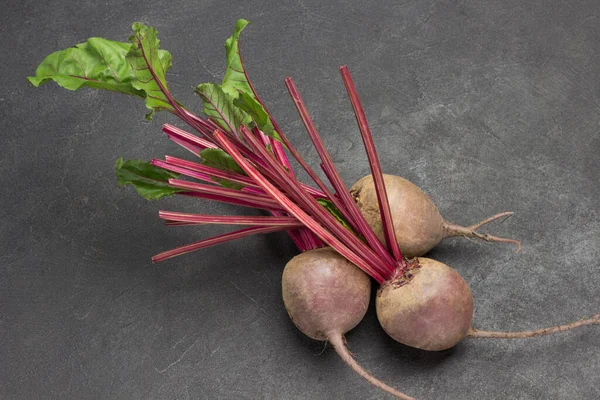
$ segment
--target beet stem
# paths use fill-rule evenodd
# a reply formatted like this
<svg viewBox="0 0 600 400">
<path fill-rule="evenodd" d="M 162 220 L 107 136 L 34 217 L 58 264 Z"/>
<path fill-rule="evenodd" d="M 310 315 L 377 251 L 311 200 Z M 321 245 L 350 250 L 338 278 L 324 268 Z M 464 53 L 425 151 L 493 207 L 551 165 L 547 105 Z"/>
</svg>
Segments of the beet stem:
<svg viewBox="0 0 600 400">
<path fill-rule="evenodd" d="M 517 339 L 524 338 L 530 338 L 562 332 L 581 327 L 596 324 L 600 324 L 600 314 L 596 314 L 591 318 L 581 320 L 567 324 L 533 330 L 505 332 L 499 331 L 489 331 L 479 330 L 472 328 L 466 337 L 483 338 Z"/>
<path fill-rule="evenodd" d="M 388 250 L 392 253 L 394 257 L 404 270 L 407 266 L 403 259 L 401 251 L 397 243 L 393 224 L 393 220 L 390 209 L 385 186 L 383 175 L 372 136 L 366 117 L 353 81 L 347 66 L 341 66 L 340 72 L 349 96 L 361 134 L 369 162 L 376 190 L 383 227 L 384 234 Z"/>
<path fill-rule="evenodd" d="M 250 202 L 261 203 L 267 205 L 278 206 L 277 202 L 268 196 L 264 195 L 253 194 L 246 193 L 239 190 L 192 182 L 172 178 L 167 182 L 173 187 L 187 190 L 201 193 L 212 194 Z"/>
<path fill-rule="evenodd" d="M 213 246 L 219 244 L 257 234 L 264 234 L 287 229 L 285 227 L 277 226 L 270 226 L 268 227 L 251 227 L 210 238 L 199 241 L 170 250 L 161 253 L 152 257 L 152 262 L 159 262 L 194 251 Z"/>
<path fill-rule="evenodd" d="M 285 216 L 223 216 L 217 215 L 195 214 L 167 211 L 160 210 L 159 217 L 164 220 L 171 222 L 181 222 L 197 224 L 212 224 L 235 225 L 262 226 L 279 226 L 287 228 L 298 228 L 304 225 L 293 217 Z"/>
<path fill-rule="evenodd" d="M 184 130 L 169 124 L 164 124 L 162 129 L 168 136 L 171 139 L 175 138 L 190 144 L 197 147 L 201 150 L 207 148 L 218 148 L 215 144 L 205 139 L 198 137 L 195 135 Z"/>
<path fill-rule="evenodd" d="M 345 211 L 345 215 L 356 232 L 360 235 L 364 236 L 371 247 L 385 262 L 386 267 L 390 273 L 394 272 L 396 263 L 383 246 L 366 220 L 348 191 L 327 150 L 312 120 L 297 88 L 292 78 L 288 76 L 285 80 L 286 85 L 307 132 L 322 161 L 322 168 L 325 174 L 332 185 L 341 202 L 343 207 L 340 211 Z"/>
<path fill-rule="evenodd" d="M 415 398 L 409 396 L 386 384 L 376 378 L 367 371 L 365 370 L 356 362 L 347 348 L 342 334 L 338 333 L 333 333 L 328 335 L 328 339 L 337 353 L 347 365 L 359 375 L 376 387 L 400 399 L 409 400 L 415 400 Z"/>
<path fill-rule="evenodd" d="M 307 210 L 340 239 L 351 249 L 357 254 L 363 255 L 375 269 L 384 277 L 389 278 L 390 272 L 386 271 L 385 260 L 363 242 L 352 232 L 340 224 L 340 222 L 327 211 L 299 185 L 296 179 L 292 178 L 282 166 L 276 163 L 274 159 L 268 154 L 264 148 L 260 147 L 256 138 L 251 135 L 246 127 L 242 127 L 240 130 L 244 137 L 252 147 L 280 178 L 285 180 L 286 185 L 281 188 L 293 198 L 297 198 L 296 203 L 303 205 Z"/>
<path fill-rule="evenodd" d="M 373 262 L 378 258 L 375 253 L 373 258 L 363 254 L 357 254 L 341 241 L 332 233 L 323 227 L 321 224 L 329 219 L 321 217 L 318 222 L 309 215 L 272 184 L 253 167 L 232 144 L 228 138 L 221 131 L 217 130 L 214 135 L 216 139 L 234 159 L 247 174 L 251 177 L 274 199 L 290 214 L 299 220 L 316 235 L 322 240 L 337 251 L 344 257 L 356 265 L 381 284 L 385 281 L 378 269 L 377 262 Z M 337 220 L 330 228 L 338 234 L 346 232 L 350 232 L 345 228 L 337 224 Z M 327 212 L 317 203 L 317 208 L 312 210 L 318 215 L 321 210 L 325 212 L 327 216 L 332 218 L 330 214 Z M 294 180 L 290 180 L 290 184 L 294 184 Z M 310 200 L 316 201 L 309 196 Z M 309 201 L 308 205 L 313 205 Z M 299 192 L 303 191 L 300 187 Z"/>
<path fill-rule="evenodd" d="M 246 187 L 258 190 L 257 194 L 265 194 L 258 187 L 258 185 L 246 176 L 242 174 L 234 172 L 222 170 L 217 168 L 211 167 L 193 162 L 166 155 L 164 162 L 159 160 L 153 160 L 152 163 L 164 169 L 170 169 L 176 172 L 187 175 L 187 171 L 175 170 L 170 167 L 171 166 L 179 167 L 184 169 L 198 172 L 210 176 L 208 181 L 214 184 L 214 180 L 210 179 L 213 177 L 229 180 L 240 184 Z"/>
<path fill-rule="evenodd" d="M 183 160 L 172 157 L 166 156 L 166 161 L 155 159 L 151 160 L 151 164 L 160 168 L 210 183 L 215 183 L 214 178 L 219 178 L 229 180 L 244 186 L 248 186 L 256 188 L 258 187 L 253 181 L 242 175 L 229 172 Z"/>
<path fill-rule="evenodd" d="M 283 211 L 280 205 L 276 204 L 270 204 L 264 203 L 260 201 L 254 200 L 243 200 L 226 196 L 214 194 L 205 193 L 190 191 L 177 192 L 178 195 L 183 195 L 187 196 L 200 198 L 209 200 L 222 202 L 250 208 L 266 210 L 270 212 L 275 211 Z"/>
<path fill-rule="evenodd" d="M 295 231 L 288 231 L 288 233 L 301 252 L 311 250 L 323 246 L 321 240 L 311 231 L 305 228 L 301 228 Z M 282 137 L 283 135 L 280 128 L 269 111 L 267 107 L 258 94 L 251 81 L 245 68 L 242 55 L 238 45 L 238 53 L 244 75 L 253 94 L 257 101 L 262 105 L 270 120 L 276 132 Z M 270 144 L 275 156 L 280 163 L 287 168 L 291 176 L 296 176 L 286 153 L 280 141 L 274 139 L 269 137 Z M 308 192 L 317 197 L 325 197 L 324 193 L 314 189 L 307 185 L 302 184 Z M 272 213 L 279 216 L 282 213 Z"/>
</svg>

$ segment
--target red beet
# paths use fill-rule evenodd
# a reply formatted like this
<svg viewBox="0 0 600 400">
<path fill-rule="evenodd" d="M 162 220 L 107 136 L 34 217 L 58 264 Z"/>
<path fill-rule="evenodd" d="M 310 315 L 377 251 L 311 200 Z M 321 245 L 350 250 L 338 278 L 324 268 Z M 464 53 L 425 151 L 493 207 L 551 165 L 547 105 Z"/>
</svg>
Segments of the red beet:
<svg viewBox="0 0 600 400">
<path fill-rule="evenodd" d="M 473 313 L 473 298 L 469 287 L 462 277 L 453 269 L 440 262 L 426 258 L 414 259 L 408 274 L 385 283 L 379 288 L 376 300 L 377 317 L 386 333 L 399 342 L 414 347 L 426 350 L 442 350 L 452 347 L 469 334 Z"/>
<path fill-rule="evenodd" d="M 460 236 L 471 237 L 489 241 L 514 243 L 519 250 L 520 246 L 518 241 L 475 232 L 479 227 L 499 218 L 513 214 L 509 212 L 498 214 L 479 223 L 468 227 L 459 226 L 445 221 L 430 198 L 413 183 L 399 176 L 385 174 L 383 175 L 397 242 L 404 256 L 411 258 L 425 254 L 445 238 Z M 372 174 L 362 178 L 353 185 L 350 191 L 361 212 L 370 226 L 382 242 L 384 241 L 384 231 L 379 209 L 377 194 Z"/>
<path fill-rule="evenodd" d="M 473 298 L 467 283 L 455 270 L 440 262 L 426 258 L 413 259 L 404 274 L 382 284 L 378 291 L 376 302 L 377 316 L 385 332 L 400 343 L 425 350 L 444 350 L 452 347 L 467 337 L 516 339 L 514 338 L 528 338 L 560 332 L 592 324 L 600 324 L 600 314 L 568 324 L 528 331 L 508 332 L 482 331 L 472 328 Z"/>
<path fill-rule="evenodd" d="M 345 345 L 344 334 L 355 327 L 363 318 L 368 308 L 371 286 L 369 277 L 358 268 L 332 249 L 327 247 L 305 252 L 293 258 L 285 267 L 282 279 L 282 291 L 284 303 L 290 317 L 296 326 L 305 334 L 313 339 L 329 341 L 343 360 L 358 374 L 374 385 L 399 398 L 413 399 L 378 380 L 355 362 Z"/>
</svg>

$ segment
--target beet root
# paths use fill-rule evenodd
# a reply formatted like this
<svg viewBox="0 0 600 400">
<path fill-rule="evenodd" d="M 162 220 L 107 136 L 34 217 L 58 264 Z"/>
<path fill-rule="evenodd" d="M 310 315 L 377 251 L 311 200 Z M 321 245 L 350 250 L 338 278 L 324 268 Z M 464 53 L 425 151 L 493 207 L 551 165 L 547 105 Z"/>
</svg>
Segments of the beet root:
<svg viewBox="0 0 600 400">
<path fill-rule="evenodd" d="M 363 318 L 367 310 L 370 298 L 370 280 L 367 275 L 332 249 L 327 247 L 301 253 L 288 262 L 284 270 L 282 280 L 282 290 L 284 303 L 290 317 L 296 326 L 306 335 L 316 340 L 327 340 L 330 332 L 334 331 L 343 334 L 354 328 Z"/>
<path fill-rule="evenodd" d="M 479 227 L 492 221 L 513 214 L 509 212 L 501 213 L 468 227 L 459 226 L 445 221 L 430 198 L 414 184 L 403 178 L 392 175 L 384 174 L 384 181 L 394 224 L 394 229 L 397 242 L 404 256 L 410 258 L 420 256 L 426 253 L 438 244 L 443 239 L 456 236 L 472 237 L 492 242 L 506 242 L 515 244 L 518 252 L 521 246 L 518 241 L 475 232 Z M 362 178 L 353 185 L 350 191 L 367 222 L 375 232 L 379 239 L 384 242 L 383 227 L 378 204 L 376 191 L 372 175 L 368 175 Z"/>
<path fill-rule="evenodd" d="M 453 269 L 438 261 L 421 257 L 411 262 L 409 270 L 399 277 L 383 284 L 378 291 L 376 301 L 376 309 L 379 322 L 387 334 L 397 341 L 409 346 L 429 351 L 444 350 L 452 347 L 465 338 L 523 339 L 552 334 L 590 325 L 600 324 L 600 313 L 588 319 L 583 319 L 567 324 L 525 331 L 491 331 L 479 330 L 472 327 L 473 307 L 473 298 L 469 287 L 462 277 Z"/>
<path fill-rule="evenodd" d="M 370 373 L 364 370 L 352 357 L 345 344 L 344 334 L 355 327 L 363 318 L 368 308 L 371 287 L 370 278 L 356 266 L 348 261 L 331 248 L 322 248 L 304 252 L 289 261 L 284 270 L 282 280 L 282 291 L 284 303 L 290 317 L 296 326 L 305 334 L 313 339 L 329 341 L 345 363 L 358 374 L 375 386 L 401 399 L 413 399 L 373 377 Z"/>
<path fill-rule="evenodd" d="M 376 301 L 376 308 L 379 321 L 386 333 L 399 342 L 417 348 L 428 350 L 443 350 L 452 347 L 469 334 L 473 315 L 473 298 L 468 285 L 456 271 L 442 263 L 428 258 L 418 258 L 413 263 L 413 267 L 408 274 L 383 284 L 378 291 Z"/>
</svg>

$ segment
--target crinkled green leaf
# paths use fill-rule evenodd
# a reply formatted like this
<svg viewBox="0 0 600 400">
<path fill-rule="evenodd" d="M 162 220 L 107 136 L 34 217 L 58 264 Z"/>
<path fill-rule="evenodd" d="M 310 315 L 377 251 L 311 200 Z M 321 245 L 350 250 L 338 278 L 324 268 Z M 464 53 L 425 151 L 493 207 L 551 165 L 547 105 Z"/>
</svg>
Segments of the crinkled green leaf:
<svg viewBox="0 0 600 400">
<path fill-rule="evenodd" d="M 163 90 L 168 92 L 165 76 L 171 65 L 171 56 L 167 51 L 159 49 L 159 42 L 156 29 L 140 23 L 133 23 L 134 34 L 129 38 L 130 43 L 117 42 L 101 38 L 91 38 L 86 42 L 51 54 L 45 58 L 36 70 L 36 75 L 27 79 L 36 87 L 48 81 L 52 80 L 62 87 L 72 91 L 84 87 L 89 87 L 114 91 L 137 96 L 145 99 L 146 105 L 151 111 L 145 118 L 150 119 L 157 110 L 174 110 Z"/>
<path fill-rule="evenodd" d="M 227 61 L 227 69 L 222 84 L 222 90 L 234 99 L 234 105 L 242 109 L 255 120 L 259 129 L 269 136 L 281 141 L 279 136 L 275 131 L 268 114 L 264 108 L 255 97 L 250 84 L 247 79 L 243 63 L 240 55 L 239 46 L 240 35 L 242 31 L 250 22 L 240 18 L 235 25 L 233 34 L 225 41 Z"/>
<path fill-rule="evenodd" d="M 120 185 L 125 185 L 129 184 L 133 185 L 138 193 L 148 200 L 159 199 L 165 196 L 169 196 L 182 191 L 182 189 L 174 188 L 168 184 L 168 179 L 172 178 L 176 178 L 180 175 L 163 169 L 142 160 L 129 160 L 124 163 L 123 158 L 118 158 L 115 164 L 115 170 L 118 181 Z"/>
<path fill-rule="evenodd" d="M 227 93 L 233 97 L 237 97 L 237 92 L 242 92 L 252 94 L 252 90 L 246 77 L 239 51 L 239 39 L 242 31 L 250 22 L 240 18 L 235 25 L 233 34 L 227 39 L 225 43 L 227 62 L 227 69 L 222 83 L 223 91 Z"/>
<path fill-rule="evenodd" d="M 269 116 L 260 103 L 256 100 L 254 96 L 245 92 L 239 92 L 239 96 L 233 101 L 234 105 L 245 111 L 256 123 L 259 129 L 267 135 L 279 140 L 281 140 L 270 120 Z"/>
<path fill-rule="evenodd" d="M 97 89 L 104 89 L 127 94 L 145 97 L 144 92 L 133 86 L 134 74 L 133 69 L 126 57 L 132 45 L 128 43 L 117 42 L 101 38 L 90 38 L 85 43 L 81 43 L 69 48 L 55 52 L 47 56 L 37 68 L 34 76 L 27 78 L 36 87 L 52 80 L 62 87 L 69 90 L 76 90 L 82 87 L 91 87 Z"/>
<path fill-rule="evenodd" d="M 172 112 L 173 108 L 163 90 L 168 92 L 168 88 L 166 80 L 166 73 L 170 68 L 172 64 L 172 57 L 167 51 L 159 49 L 159 42 L 156 29 L 150 27 L 136 21 L 132 27 L 134 33 L 129 39 L 132 44 L 130 51 L 127 55 L 127 59 L 132 66 L 135 79 L 132 85 L 137 89 L 146 93 L 146 107 L 152 111 L 146 115 L 147 119 L 151 120 L 155 112 L 159 110 L 168 110 Z"/>
<path fill-rule="evenodd" d="M 221 85 L 208 83 L 204 83 L 197 86 L 196 93 L 202 97 L 204 104 L 203 113 L 212 119 L 222 128 L 229 132 L 236 132 L 239 127 L 243 125 L 247 126 L 252 123 L 252 118 L 245 112 L 233 104 L 234 98 L 223 91 Z"/>
<path fill-rule="evenodd" d="M 317 198 L 317 202 L 322 206 L 331 214 L 345 227 L 351 231 L 353 230 L 348 222 L 340 211 L 330 200 L 323 198 Z"/>
</svg>

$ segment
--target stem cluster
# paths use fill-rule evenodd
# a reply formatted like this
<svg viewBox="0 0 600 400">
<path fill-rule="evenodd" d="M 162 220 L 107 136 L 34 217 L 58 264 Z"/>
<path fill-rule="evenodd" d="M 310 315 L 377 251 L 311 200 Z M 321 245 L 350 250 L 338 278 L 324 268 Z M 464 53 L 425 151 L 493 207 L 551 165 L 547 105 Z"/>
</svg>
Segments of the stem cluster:
<svg viewBox="0 0 600 400">
<path fill-rule="evenodd" d="M 281 141 L 266 135 L 255 126 L 252 130 L 243 125 L 235 130 L 221 129 L 211 118 L 203 119 L 184 109 L 169 95 L 175 114 L 198 132 L 198 136 L 168 124 L 162 128 L 170 139 L 196 155 L 204 149 L 218 148 L 225 151 L 242 169 L 243 173 L 228 171 L 169 156 L 162 160 L 153 160 L 152 165 L 204 182 L 202 183 L 179 179 L 169 179 L 169 185 L 181 190 L 180 194 L 229 203 L 269 211 L 272 216 L 255 217 L 245 216 L 214 216 L 161 211 L 160 215 L 170 226 L 200 225 L 212 223 L 246 225 L 251 227 L 177 248 L 154 256 L 153 261 L 160 261 L 195 250 L 253 234 L 287 230 L 301 251 L 329 245 L 380 283 L 384 282 L 404 271 L 408 265 L 397 244 L 381 169 L 369 127 L 355 87 L 347 67 L 342 66 L 340 72 L 353 107 L 375 181 L 379 204 L 383 219 L 386 244 L 382 244 L 363 216 L 349 193 L 326 148 L 291 77 L 286 78 L 285 83 L 310 138 L 321 160 L 320 166 L 333 189 L 327 186 L 297 151 L 269 113 L 269 118 Z M 318 189 L 298 181 L 287 156 L 286 148 L 313 181 Z M 241 191 L 215 185 L 214 178 L 224 179 L 242 186 Z M 341 220 L 323 206 L 319 200 L 329 202 L 339 213 Z M 256 92 L 255 97 L 264 106 Z"/>
</svg>

